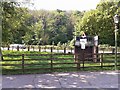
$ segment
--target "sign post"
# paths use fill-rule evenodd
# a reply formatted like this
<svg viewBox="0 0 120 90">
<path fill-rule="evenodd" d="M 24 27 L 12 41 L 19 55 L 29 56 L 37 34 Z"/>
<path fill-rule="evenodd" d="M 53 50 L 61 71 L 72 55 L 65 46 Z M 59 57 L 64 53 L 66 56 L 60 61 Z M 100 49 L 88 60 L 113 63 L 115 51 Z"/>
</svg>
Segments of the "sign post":
<svg viewBox="0 0 120 90">
<path fill-rule="evenodd" d="M 87 42 L 87 39 L 80 39 L 80 41 L 82 52 L 82 58 L 83 64 L 83 68 L 84 70 L 84 66 L 85 54 L 85 46 Z"/>
</svg>

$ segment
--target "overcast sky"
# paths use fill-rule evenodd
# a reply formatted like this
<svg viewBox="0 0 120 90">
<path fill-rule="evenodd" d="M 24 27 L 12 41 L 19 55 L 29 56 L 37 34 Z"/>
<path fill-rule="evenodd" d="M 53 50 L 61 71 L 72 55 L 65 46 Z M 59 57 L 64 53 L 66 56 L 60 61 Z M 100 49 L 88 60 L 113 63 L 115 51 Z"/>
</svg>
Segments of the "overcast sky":
<svg viewBox="0 0 120 90">
<path fill-rule="evenodd" d="M 34 9 L 40 10 L 38 9 L 52 10 L 60 9 L 63 10 L 77 10 L 81 11 L 86 10 L 95 9 L 97 4 L 101 1 L 99 0 L 30 0 L 32 1 L 30 2 L 35 4 L 29 8 Z"/>
</svg>

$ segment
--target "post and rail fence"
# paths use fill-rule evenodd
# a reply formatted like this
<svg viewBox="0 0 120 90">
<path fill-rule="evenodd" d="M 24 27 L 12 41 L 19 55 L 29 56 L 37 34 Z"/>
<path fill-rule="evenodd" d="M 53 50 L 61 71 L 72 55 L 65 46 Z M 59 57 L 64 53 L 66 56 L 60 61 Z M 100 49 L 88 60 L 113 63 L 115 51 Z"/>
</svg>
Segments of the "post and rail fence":
<svg viewBox="0 0 120 90">
<path fill-rule="evenodd" d="M 74 54 L 70 53 L 68 54 L 60 53 L 58 54 L 52 53 L 50 54 L 25 54 L 13 55 L 9 54 L 5 55 L 2 55 L 3 58 L 2 63 L 2 69 L 4 73 L 4 71 L 7 72 L 11 73 L 9 72 L 13 71 L 19 71 L 19 73 L 24 73 L 22 74 L 29 72 L 34 73 L 36 71 L 37 73 L 41 72 L 39 73 L 50 72 L 56 72 L 57 70 L 61 70 L 65 71 L 66 70 L 70 70 L 74 69 L 75 70 L 85 70 L 85 68 L 100 68 L 100 70 L 103 70 L 104 67 L 114 67 L 114 54 L 110 53 L 102 53 L 96 54 L 99 56 L 95 58 L 92 58 L 93 59 L 99 59 L 99 61 L 95 62 L 92 61 L 91 58 L 83 58 L 85 59 L 83 60 L 79 59 L 81 58 L 76 58 L 78 59 L 77 62 L 75 61 Z M 118 62 L 119 62 L 120 62 L 120 53 L 117 54 L 119 59 Z M 119 63 L 117 64 L 118 68 L 120 65 Z M 108 59 L 111 58 L 110 60 Z M 52 52 L 52 49 L 51 50 Z"/>
</svg>

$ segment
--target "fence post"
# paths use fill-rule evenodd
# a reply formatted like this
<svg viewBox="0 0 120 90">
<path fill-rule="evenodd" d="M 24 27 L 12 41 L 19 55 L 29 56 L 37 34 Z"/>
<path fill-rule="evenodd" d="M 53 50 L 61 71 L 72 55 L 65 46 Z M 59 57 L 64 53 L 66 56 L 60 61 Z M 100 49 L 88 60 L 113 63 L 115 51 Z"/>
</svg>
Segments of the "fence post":
<svg viewBox="0 0 120 90">
<path fill-rule="evenodd" d="M 53 47 L 51 47 L 51 54 L 53 51 Z"/>
<path fill-rule="evenodd" d="M 85 56 L 85 52 L 83 48 L 83 59 L 82 57 L 83 63 L 83 69 L 84 71 L 84 66 Z"/>
<path fill-rule="evenodd" d="M 28 51 L 30 51 L 30 46 L 28 44 Z"/>
<path fill-rule="evenodd" d="M 39 46 L 39 52 L 41 52 L 41 48 L 39 44 L 38 48 Z"/>
<path fill-rule="evenodd" d="M 24 54 L 22 54 L 22 71 L 24 74 Z"/>
<path fill-rule="evenodd" d="M 103 68 L 103 53 L 101 53 L 100 56 L 100 63 L 102 70 Z"/>
<path fill-rule="evenodd" d="M 115 48 L 112 48 L 112 53 L 115 53 Z"/>
<path fill-rule="evenodd" d="M 64 54 L 66 54 L 66 47 L 64 47 Z"/>
<path fill-rule="evenodd" d="M 53 48 L 51 46 L 51 60 L 50 58 L 51 62 L 51 71 L 53 71 L 53 58 L 52 60 L 53 56 L 53 55 L 52 51 L 53 53 Z"/>
<path fill-rule="evenodd" d="M 19 51 L 19 46 L 17 46 L 17 51 Z"/>
<path fill-rule="evenodd" d="M 10 47 L 8 44 L 8 49 L 9 51 Z"/>
<path fill-rule="evenodd" d="M 1 61 L 3 61 L 3 55 L 0 55 L 1 57 Z"/>
<path fill-rule="evenodd" d="M 76 62 L 77 60 L 77 70 L 81 69 L 80 68 L 80 57 L 79 59 L 80 55 L 81 54 L 78 54 L 76 60 L 77 58 Z"/>
</svg>

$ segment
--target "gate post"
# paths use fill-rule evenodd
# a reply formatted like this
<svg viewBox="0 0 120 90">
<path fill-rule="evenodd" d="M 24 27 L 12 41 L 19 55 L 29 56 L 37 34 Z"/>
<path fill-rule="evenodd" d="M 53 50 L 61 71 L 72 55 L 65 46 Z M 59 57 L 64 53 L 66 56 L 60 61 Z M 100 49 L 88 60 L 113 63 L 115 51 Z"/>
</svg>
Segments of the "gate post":
<svg viewBox="0 0 120 90">
<path fill-rule="evenodd" d="M 21 73 L 24 73 L 24 54 L 22 54 L 22 70 L 23 72 Z"/>
<path fill-rule="evenodd" d="M 81 69 L 80 68 L 80 54 L 77 54 L 77 60 L 76 58 L 77 66 L 77 70 Z"/>
<path fill-rule="evenodd" d="M 53 71 L 53 47 L 51 47 L 51 58 L 50 56 L 51 64 L 51 71 Z"/>
<path fill-rule="evenodd" d="M 82 55 L 83 53 L 82 58 L 83 65 L 83 69 L 84 71 L 84 66 L 85 56 L 85 52 L 83 48 L 82 53 L 83 51 Z"/>
</svg>

